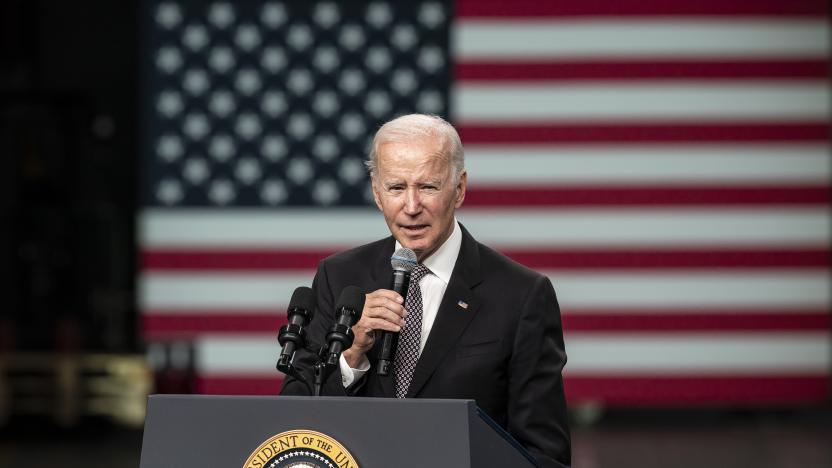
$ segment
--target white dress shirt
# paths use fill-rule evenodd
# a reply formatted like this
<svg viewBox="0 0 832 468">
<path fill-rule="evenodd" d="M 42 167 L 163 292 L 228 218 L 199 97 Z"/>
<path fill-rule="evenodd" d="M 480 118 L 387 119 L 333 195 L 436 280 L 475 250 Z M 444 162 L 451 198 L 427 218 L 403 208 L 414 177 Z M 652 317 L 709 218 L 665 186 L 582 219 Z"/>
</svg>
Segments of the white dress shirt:
<svg viewBox="0 0 832 468">
<path fill-rule="evenodd" d="M 448 284 L 461 248 L 462 233 L 458 223 L 454 218 L 454 228 L 448 239 L 432 254 L 421 263 L 430 270 L 430 274 L 426 274 L 419 282 L 422 298 L 423 310 L 419 352 L 421 353 L 424 348 L 437 315 L 440 304 Z M 346 388 L 362 378 L 370 368 L 369 361 L 365 355 L 357 368 L 350 368 L 342 354 L 339 361 L 342 378 L 342 384 Z M 402 247 L 398 240 L 395 244 L 396 250 Z"/>
</svg>

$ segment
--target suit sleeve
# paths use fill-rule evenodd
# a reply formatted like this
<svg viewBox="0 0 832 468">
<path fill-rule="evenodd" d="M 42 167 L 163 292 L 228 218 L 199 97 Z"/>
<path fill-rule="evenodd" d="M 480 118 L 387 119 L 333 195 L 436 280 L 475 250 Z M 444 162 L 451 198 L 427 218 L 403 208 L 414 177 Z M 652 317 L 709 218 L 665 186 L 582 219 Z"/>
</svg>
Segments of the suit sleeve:
<svg viewBox="0 0 832 468">
<path fill-rule="evenodd" d="M 296 352 L 293 364 L 304 379 L 308 382 L 308 386 L 303 382 L 291 376 L 287 376 L 281 390 L 281 395 L 312 395 L 311 387 L 314 382 L 314 365 L 318 359 L 313 350 L 319 349 L 326 341 L 326 334 L 335 321 L 334 296 L 327 274 L 326 260 L 320 262 L 312 286 L 317 302 L 315 314 L 307 329 L 307 349 L 301 349 Z M 341 380 L 340 368 L 336 367 L 322 387 L 322 394 L 330 396 L 346 396 Z"/>
<path fill-rule="evenodd" d="M 562 377 L 562 370 L 566 362 L 566 357 L 559 308 L 554 289 L 547 277 L 539 276 L 522 306 L 513 346 L 509 372 L 508 430 L 527 448 L 543 467 L 556 467 L 569 466 L 571 462 L 570 439 Z"/>
</svg>

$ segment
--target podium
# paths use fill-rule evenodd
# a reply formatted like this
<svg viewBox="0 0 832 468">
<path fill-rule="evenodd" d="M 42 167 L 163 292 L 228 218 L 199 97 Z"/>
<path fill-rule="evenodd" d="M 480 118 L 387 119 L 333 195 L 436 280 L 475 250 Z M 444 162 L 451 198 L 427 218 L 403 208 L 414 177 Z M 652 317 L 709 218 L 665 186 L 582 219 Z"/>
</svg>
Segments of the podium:
<svg viewBox="0 0 832 468">
<path fill-rule="evenodd" d="M 300 466 L 380 468 L 393 467 L 489 467 L 494 466 L 531 467 L 536 465 L 530 455 L 507 433 L 476 407 L 474 400 L 407 399 L 328 397 L 269 397 L 182 395 L 153 395 L 149 397 L 143 440 L 140 468 L 232 468 Z M 298 449 L 295 444 L 311 447 Z M 318 436 L 306 437 L 307 432 Z"/>
</svg>

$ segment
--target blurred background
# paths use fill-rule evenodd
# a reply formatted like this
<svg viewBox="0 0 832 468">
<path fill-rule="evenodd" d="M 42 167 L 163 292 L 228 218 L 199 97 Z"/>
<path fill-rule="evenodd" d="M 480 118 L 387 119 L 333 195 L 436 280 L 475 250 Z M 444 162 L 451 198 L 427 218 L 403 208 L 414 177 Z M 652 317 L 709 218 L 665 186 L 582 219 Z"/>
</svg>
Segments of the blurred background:
<svg viewBox="0 0 832 468">
<path fill-rule="evenodd" d="M 564 379 L 573 422 L 574 466 L 832 466 L 830 394 L 830 229 L 830 21 L 827 1 L 743 0 L 493 1 L 336 2 L 151 0 L 66 2 L 7 0 L 0 5 L 0 269 L 6 306 L 0 318 L 0 466 L 138 466 L 145 399 L 149 393 L 277 394 L 283 378 L 273 367 L 280 348 L 275 338 L 294 287 L 310 284 L 316 263 L 325 255 L 388 235 L 381 215 L 371 205 L 363 161 L 370 138 L 381 123 L 406 112 L 439 113 L 457 125 L 465 145 L 470 187 L 460 219 L 477 239 L 550 276 L 558 293 L 569 360 Z"/>
</svg>

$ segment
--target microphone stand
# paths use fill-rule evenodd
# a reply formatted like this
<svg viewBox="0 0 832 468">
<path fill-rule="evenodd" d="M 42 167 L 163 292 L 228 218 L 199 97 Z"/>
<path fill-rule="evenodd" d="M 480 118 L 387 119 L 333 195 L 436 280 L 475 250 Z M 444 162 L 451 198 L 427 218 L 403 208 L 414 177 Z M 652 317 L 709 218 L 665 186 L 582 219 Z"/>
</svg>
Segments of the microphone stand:
<svg viewBox="0 0 832 468">
<path fill-rule="evenodd" d="M 329 377 L 334 369 L 335 366 L 330 363 L 328 358 L 328 347 L 325 345 L 321 347 L 317 357 L 319 358 L 314 366 L 314 385 L 313 396 L 321 396 L 323 384 Z"/>
</svg>

